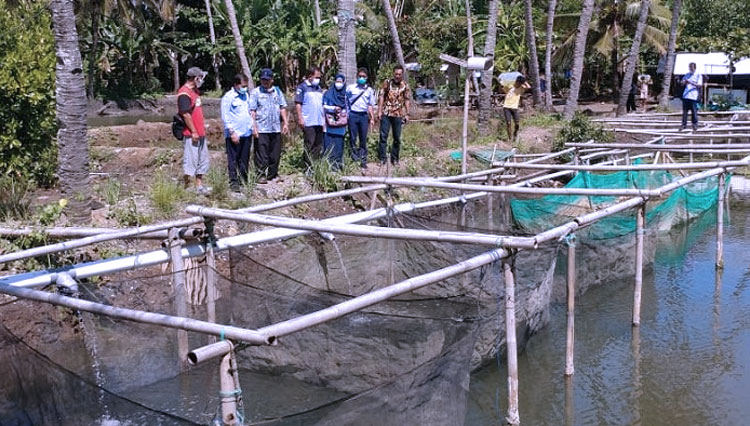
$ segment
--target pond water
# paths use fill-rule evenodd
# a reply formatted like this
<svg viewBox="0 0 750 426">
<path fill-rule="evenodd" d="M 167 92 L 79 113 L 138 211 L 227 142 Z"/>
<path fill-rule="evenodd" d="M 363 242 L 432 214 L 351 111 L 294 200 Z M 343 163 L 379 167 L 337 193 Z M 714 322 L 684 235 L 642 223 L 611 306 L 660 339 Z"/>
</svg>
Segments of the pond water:
<svg viewBox="0 0 750 426">
<path fill-rule="evenodd" d="M 750 415 L 746 392 L 750 387 L 750 250 L 750 209 L 747 201 L 734 200 L 725 234 L 725 268 L 722 274 L 715 274 L 715 214 L 708 213 L 687 227 L 676 228 L 668 235 L 648 236 L 655 245 L 655 263 L 647 265 L 644 276 L 642 322 L 636 334 L 630 324 L 633 275 L 593 285 L 576 300 L 576 373 L 572 380 L 564 380 L 565 306 L 552 302 L 547 325 L 532 336 L 518 335 L 526 343 L 519 356 L 521 422 L 526 425 L 598 425 L 611 424 L 682 425 L 687 424 L 742 425 Z M 488 322 L 497 326 L 500 319 L 471 297 L 461 297 L 462 290 L 497 282 L 500 268 L 488 269 L 444 285 L 445 295 L 439 298 L 423 294 L 410 301 L 394 302 L 282 340 L 281 348 L 251 348 L 238 353 L 247 420 L 276 425 L 502 425 L 507 403 L 504 353 L 488 365 L 471 373 L 472 349 L 479 345 Z M 17 338 L 13 331 L 0 326 L 0 425 L 158 425 L 207 424 L 216 413 L 218 397 L 217 361 L 176 375 L 173 332 L 133 323 L 88 319 L 81 334 L 86 343 L 75 350 L 42 353 Z M 402 267 L 407 257 L 429 269 L 485 251 L 480 248 L 396 243 L 395 270 L 377 269 L 367 254 L 386 253 L 392 242 L 370 242 L 358 245 L 344 239 L 335 246 L 315 244 L 282 245 L 284 252 L 273 262 L 220 278 L 220 289 L 232 289 L 232 298 L 225 297 L 217 307 L 220 322 L 249 326 L 263 325 L 342 301 L 341 292 L 365 282 L 390 282 L 390 275 L 414 274 L 415 263 Z M 520 273 L 538 267 L 543 274 L 550 267 L 537 257 L 526 257 L 518 267 Z M 488 223 L 486 213 L 477 208 L 469 222 L 480 230 L 499 226 Z M 440 218 L 420 224 L 434 228 L 455 229 L 455 220 Z M 308 286 L 317 273 L 333 291 L 324 291 Z M 588 261 L 578 275 L 591 274 L 605 266 Z M 244 274 L 271 285 L 268 289 L 252 287 L 256 281 L 240 281 Z M 502 299 L 493 293 L 485 304 L 502 307 Z M 265 269 L 279 268 L 287 275 L 283 280 Z M 200 345 L 200 339 L 191 335 L 191 348 Z M 170 285 L 168 279 L 142 285 Z M 324 272 L 318 272 L 320 259 L 326 259 Z M 246 251 L 232 256 L 252 256 L 254 252 Z M 557 278 L 564 276 L 558 259 Z"/>
</svg>

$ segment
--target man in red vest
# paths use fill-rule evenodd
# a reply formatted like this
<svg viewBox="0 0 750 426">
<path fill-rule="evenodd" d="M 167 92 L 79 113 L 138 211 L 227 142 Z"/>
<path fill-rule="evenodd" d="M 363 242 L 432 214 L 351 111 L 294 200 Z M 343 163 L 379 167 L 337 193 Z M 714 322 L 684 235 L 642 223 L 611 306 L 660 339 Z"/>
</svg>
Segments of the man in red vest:
<svg viewBox="0 0 750 426">
<path fill-rule="evenodd" d="M 208 153 L 204 120 L 199 89 L 208 73 L 197 67 L 192 67 L 187 72 L 187 82 L 179 89 L 177 98 L 179 114 L 183 117 L 186 125 L 183 142 L 184 142 L 183 160 L 184 180 L 185 187 L 189 187 L 191 175 L 195 177 L 196 191 L 200 194 L 206 195 L 210 190 L 203 186 L 203 176 L 209 171 L 209 153 Z"/>
</svg>

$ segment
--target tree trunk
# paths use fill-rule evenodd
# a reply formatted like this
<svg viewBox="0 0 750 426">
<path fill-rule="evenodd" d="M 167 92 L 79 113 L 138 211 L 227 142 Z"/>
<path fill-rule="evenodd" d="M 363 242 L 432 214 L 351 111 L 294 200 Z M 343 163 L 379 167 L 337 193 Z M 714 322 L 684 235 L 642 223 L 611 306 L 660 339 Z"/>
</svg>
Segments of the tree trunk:
<svg viewBox="0 0 750 426">
<path fill-rule="evenodd" d="M 94 91 L 95 89 L 95 83 L 96 63 L 98 50 L 99 38 L 100 10 L 101 5 L 95 4 L 91 13 L 92 23 L 92 43 L 89 62 L 88 89 L 88 97 L 93 99 L 95 95 Z"/>
<path fill-rule="evenodd" d="M 385 12 L 388 23 L 389 29 L 392 37 L 394 50 L 398 61 L 399 65 L 404 68 L 405 80 L 407 76 L 404 57 L 399 35 L 390 3 L 390 0 L 382 0 L 383 7 Z"/>
<path fill-rule="evenodd" d="M 254 89 L 254 83 L 245 52 L 244 46 L 237 20 L 235 11 L 232 0 L 224 0 L 227 9 L 227 13 L 229 18 L 238 56 L 239 56 L 243 72 L 249 79 L 248 85 L 249 89 Z"/>
<path fill-rule="evenodd" d="M 169 54 L 173 72 L 173 84 L 174 92 L 177 93 L 180 87 L 179 62 L 178 53 L 174 51 L 170 51 Z"/>
<path fill-rule="evenodd" d="M 478 123 L 478 128 L 481 135 L 486 136 L 490 130 L 490 121 L 492 109 L 493 80 L 494 78 L 494 64 L 491 69 L 483 72 L 481 82 L 479 102 Z M 489 5 L 489 11 L 487 33 L 485 41 L 484 52 L 484 56 L 494 56 L 494 52 L 496 47 L 497 35 L 498 0 L 490 0 Z"/>
<path fill-rule="evenodd" d="M 573 60 L 573 65 L 571 73 L 570 86 L 569 93 L 563 113 L 564 118 L 569 120 L 573 117 L 577 109 L 578 103 L 578 97 L 580 89 L 584 58 L 587 38 L 591 19 L 594 7 L 594 0 L 584 0 L 580 19 L 577 31 Z"/>
<path fill-rule="evenodd" d="M 638 22 L 636 31 L 628 58 L 620 92 L 620 98 L 616 115 L 619 116 L 626 113 L 626 108 L 629 89 L 632 83 L 635 70 L 639 57 L 641 41 L 645 30 L 647 17 L 648 17 L 651 0 L 642 0 Z"/>
<path fill-rule="evenodd" d="M 315 23 L 318 28 L 321 24 L 321 19 L 322 21 L 321 14 L 320 4 L 319 0 L 314 0 L 314 5 Z"/>
<path fill-rule="evenodd" d="M 525 12 L 526 42 L 529 53 L 529 71 L 532 89 L 532 96 L 534 105 L 539 105 L 541 101 L 541 95 L 539 83 L 539 71 L 538 58 L 536 44 L 536 37 L 532 12 L 532 0 L 524 0 Z"/>
<path fill-rule="evenodd" d="M 52 0 L 50 4 L 55 40 L 56 62 L 56 116 L 58 124 L 58 171 L 62 193 L 69 201 L 69 219 L 74 223 L 83 223 L 90 220 L 90 216 L 89 153 L 87 134 L 87 103 L 84 76 L 75 19 L 73 0 Z"/>
<path fill-rule="evenodd" d="M 619 78 L 619 28 L 615 25 L 613 39 L 614 48 L 611 54 L 612 70 L 611 68 L 612 76 L 612 102 L 619 102 L 619 89 L 620 85 Z"/>
<path fill-rule="evenodd" d="M 338 37 L 339 46 L 338 57 L 340 70 L 345 76 L 348 81 L 356 81 L 357 66 L 356 57 L 355 13 L 355 7 L 354 0 L 338 0 L 338 28 L 339 32 Z"/>
<path fill-rule="evenodd" d="M 208 18 L 209 30 L 211 44 L 214 49 L 216 48 L 216 40 L 213 19 L 212 17 L 211 2 L 210 0 L 205 0 L 205 5 Z M 219 73 L 219 70 L 216 53 L 212 53 L 212 62 L 215 80 L 215 89 L 221 89 L 221 85 Z"/>
<path fill-rule="evenodd" d="M 555 11 L 556 13 L 557 0 L 549 0 L 546 33 L 545 62 L 546 89 L 543 95 L 545 105 L 548 111 L 553 111 L 552 94 L 552 57 L 553 45 L 554 23 Z"/>
<path fill-rule="evenodd" d="M 669 98 L 675 60 L 676 39 L 679 23 L 679 19 L 681 12 L 682 0 L 674 0 L 672 15 L 672 20 L 670 30 L 664 74 L 662 84 L 661 92 L 659 96 L 659 106 L 666 109 L 669 105 Z"/>
</svg>

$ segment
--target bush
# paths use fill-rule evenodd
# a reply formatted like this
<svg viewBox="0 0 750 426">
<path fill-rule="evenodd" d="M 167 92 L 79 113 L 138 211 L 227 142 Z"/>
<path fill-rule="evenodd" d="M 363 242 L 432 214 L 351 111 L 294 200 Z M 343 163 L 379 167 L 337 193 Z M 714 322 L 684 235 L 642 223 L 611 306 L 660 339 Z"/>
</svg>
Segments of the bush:
<svg viewBox="0 0 750 426">
<path fill-rule="evenodd" d="M 154 208 L 160 212 L 163 217 L 170 217 L 175 213 L 180 202 L 187 198 L 185 190 L 181 184 L 176 182 L 163 172 L 159 171 L 155 176 L 150 188 L 149 197 Z"/>
<path fill-rule="evenodd" d="M 54 44 L 49 14 L 45 2 L 31 1 L 21 1 L 13 8 L 4 0 L 0 0 L 0 81 L 0 162 L 3 166 L 0 174 L 20 176 L 32 179 L 38 184 L 47 186 L 53 183 L 56 166 L 56 146 L 54 139 L 56 131 L 55 110 L 55 59 Z"/>
<path fill-rule="evenodd" d="M 25 180 L 6 176 L 0 178 L 0 220 L 4 221 L 14 219 L 24 220 L 28 218 L 30 214 L 30 198 L 28 193 L 29 185 Z"/>
<path fill-rule="evenodd" d="M 553 151 L 559 151 L 565 149 L 565 143 L 576 142 L 587 142 L 591 140 L 598 142 L 614 142 L 614 134 L 606 130 L 601 126 L 594 123 L 584 114 L 577 112 L 572 120 L 564 124 L 557 136 L 553 145 Z"/>
</svg>

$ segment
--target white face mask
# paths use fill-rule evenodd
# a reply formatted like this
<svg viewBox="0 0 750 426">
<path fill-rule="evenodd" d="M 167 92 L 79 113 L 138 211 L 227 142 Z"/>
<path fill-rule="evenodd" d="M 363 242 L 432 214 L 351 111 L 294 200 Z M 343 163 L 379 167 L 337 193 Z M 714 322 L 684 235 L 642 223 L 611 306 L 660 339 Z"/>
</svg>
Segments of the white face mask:
<svg viewBox="0 0 750 426">
<path fill-rule="evenodd" d="M 318 86 L 320 83 L 320 78 L 315 78 L 311 80 L 311 85 L 316 86 Z"/>
<path fill-rule="evenodd" d="M 199 88 L 202 86 L 203 82 L 204 82 L 202 78 L 196 78 L 195 81 L 196 87 Z"/>
<path fill-rule="evenodd" d="M 337 90 L 341 90 L 344 86 L 344 83 L 341 83 L 337 82 L 336 81 L 335 86 Z"/>
</svg>

